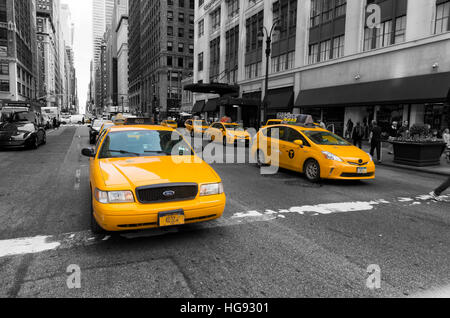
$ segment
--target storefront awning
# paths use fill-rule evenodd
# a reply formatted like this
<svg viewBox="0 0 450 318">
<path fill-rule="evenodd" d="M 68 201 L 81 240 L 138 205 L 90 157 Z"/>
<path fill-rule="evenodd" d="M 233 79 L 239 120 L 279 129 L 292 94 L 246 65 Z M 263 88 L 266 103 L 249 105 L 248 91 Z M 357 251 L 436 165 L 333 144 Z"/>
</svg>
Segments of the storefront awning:
<svg viewBox="0 0 450 318">
<path fill-rule="evenodd" d="M 218 104 L 219 99 L 210 99 L 206 104 L 203 110 L 203 112 L 214 112 L 218 111 L 219 103 Z"/>
<path fill-rule="evenodd" d="M 234 105 L 243 107 L 248 106 L 259 107 L 257 106 L 261 105 L 261 100 L 244 98 L 243 98 L 224 97 L 219 100 L 219 104 L 221 105 L 230 106 L 234 106 Z"/>
<path fill-rule="evenodd" d="M 388 104 L 429 103 L 437 103 L 446 102 L 448 97 L 450 86 L 450 72 L 395 79 L 356 84 L 321 88 L 301 91 L 299 96 L 295 103 L 295 107 L 315 107 L 348 106 L 364 106 Z"/>
<path fill-rule="evenodd" d="M 194 106 L 192 110 L 192 114 L 202 113 L 205 106 L 205 101 L 197 101 Z"/>
<path fill-rule="evenodd" d="M 239 94 L 239 86 L 235 85 L 231 85 L 223 83 L 199 83 L 195 84 L 192 84 L 184 86 L 184 90 L 193 92 L 193 93 L 216 94 L 222 96 L 226 95 Z"/>
<path fill-rule="evenodd" d="M 287 88 L 284 88 L 272 90 L 270 90 L 267 97 L 268 109 L 269 110 L 288 110 L 292 109 L 294 101 L 294 94 L 292 86 Z"/>
</svg>

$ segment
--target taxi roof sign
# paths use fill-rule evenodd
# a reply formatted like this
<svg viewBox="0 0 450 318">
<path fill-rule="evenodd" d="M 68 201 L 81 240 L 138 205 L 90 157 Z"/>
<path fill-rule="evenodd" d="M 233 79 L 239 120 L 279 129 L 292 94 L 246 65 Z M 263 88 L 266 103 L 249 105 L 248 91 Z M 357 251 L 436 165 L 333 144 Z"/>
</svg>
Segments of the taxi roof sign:
<svg viewBox="0 0 450 318">
<path fill-rule="evenodd" d="M 308 126 L 314 126 L 315 124 L 312 116 L 311 115 L 301 114 L 300 115 L 296 114 L 283 114 L 277 118 L 282 120 L 284 124 L 292 124 Z"/>
<path fill-rule="evenodd" d="M 152 118 L 126 118 L 125 123 L 125 125 L 154 125 L 154 122 Z"/>
</svg>

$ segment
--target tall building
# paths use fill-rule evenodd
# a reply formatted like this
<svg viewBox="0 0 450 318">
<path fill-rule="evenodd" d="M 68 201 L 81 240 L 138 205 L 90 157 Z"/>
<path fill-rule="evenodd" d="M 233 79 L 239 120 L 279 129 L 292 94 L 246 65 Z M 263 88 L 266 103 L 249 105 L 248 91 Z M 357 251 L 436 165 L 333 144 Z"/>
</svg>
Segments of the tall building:
<svg viewBox="0 0 450 318">
<path fill-rule="evenodd" d="M 218 83 L 239 84 L 238 98 L 220 98 L 213 94 L 196 94 L 194 112 L 209 117 L 231 116 L 235 120 L 241 121 L 247 126 L 255 126 L 258 110 L 262 101 L 266 101 L 268 119 L 286 112 L 311 114 L 327 123 L 329 128 L 343 135 L 348 120 L 368 124 L 374 118 L 386 129 L 392 121 L 408 121 L 412 123 L 428 123 L 438 130 L 449 125 L 450 111 L 445 101 L 450 88 L 450 54 L 442 54 L 450 51 L 450 0 L 444 0 L 288 0 L 266 1 L 258 0 L 242 1 L 236 0 L 206 1 L 196 0 L 195 16 L 195 44 L 194 83 Z M 259 33 L 263 25 L 269 32 L 275 23 L 276 27 L 272 37 L 270 61 L 267 66 L 265 53 L 267 32 Z M 265 89 L 266 65 L 269 70 L 268 90 Z"/>
<path fill-rule="evenodd" d="M 181 83 L 183 79 L 192 75 L 194 44 L 194 1 L 189 0 L 171 1 L 146 1 L 130 0 L 129 25 L 130 30 L 129 51 L 130 74 L 129 81 L 130 102 L 132 108 L 136 111 L 151 115 L 159 113 L 162 118 L 179 113 L 181 108 L 182 88 Z"/>
<path fill-rule="evenodd" d="M 133 113 L 142 113 L 141 96 L 141 0 L 129 0 L 129 22 L 128 29 L 129 27 L 128 46 L 129 51 L 128 54 L 129 67 L 128 78 L 128 92 L 130 108 Z"/>
<path fill-rule="evenodd" d="M 16 102 L 31 102 L 36 100 L 37 78 L 37 46 L 35 34 L 36 34 L 36 2 L 27 0 L 0 0 L 0 100 L 3 105 Z"/>
<path fill-rule="evenodd" d="M 115 19 L 113 25 L 115 26 L 116 36 L 116 46 L 117 68 L 117 96 L 118 106 L 125 112 L 129 112 L 128 89 L 128 0 L 115 0 Z"/>
<path fill-rule="evenodd" d="M 104 40 L 104 36 L 106 31 L 107 25 L 111 26 L 112 22 L 112 16 L 114 5 L 114 0 L 93 0 L 93 50 L 94 72 L 97 73 L 94 77 L 97 79 L 103 78 L 102 69 L 105 66 L 101 62 L 101 55 L 105 45 Z M 96 105 L 104 107 L 102 100 L 103 86 L 97 86 L 101 84 L 96 80 L 94 83 L 94 87 L 96 99 Z"/>
</svg>

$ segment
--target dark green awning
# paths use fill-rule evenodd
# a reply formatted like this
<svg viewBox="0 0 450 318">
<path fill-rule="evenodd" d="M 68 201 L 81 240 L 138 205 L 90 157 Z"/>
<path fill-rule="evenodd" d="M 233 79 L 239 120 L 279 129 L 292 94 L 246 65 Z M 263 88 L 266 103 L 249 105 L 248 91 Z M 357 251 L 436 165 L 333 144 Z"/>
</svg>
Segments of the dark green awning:
<svg viewBox="0 0 450 318">
<path fill-rule="evenodd" d="M 375 105 L 390 104 L 439 103 L 446 102 L 449 97 L 450 81 L 450 72 L 402 78 L 347 85 L 313 89 L 301 91 L 295 105 L 297 107 L 366 106 Z"/>
<path fill-rule="evenodd" d="M 219 103 L 219 99 L 210 99 L 206 104 L 203 110 L 203 112 L 214 112 L 218 111 Z"/>
<path fill-rule="evenodd" d="M 270 90 L 268 94 L 267 100 L 268 106 L 268 110 L 289 110 L 293 108 L 294 100 L 294 92 L 292 87 L 287 87 L 289 88 L 285 88 Z"/>
<path fill-rule="evenodd" d="M 192 110 L 192 114 L 195 114 L 202 113 L 205 106 L 205 101 L 197 101 L 194 105 L 194 106 Z"/>
</svg>

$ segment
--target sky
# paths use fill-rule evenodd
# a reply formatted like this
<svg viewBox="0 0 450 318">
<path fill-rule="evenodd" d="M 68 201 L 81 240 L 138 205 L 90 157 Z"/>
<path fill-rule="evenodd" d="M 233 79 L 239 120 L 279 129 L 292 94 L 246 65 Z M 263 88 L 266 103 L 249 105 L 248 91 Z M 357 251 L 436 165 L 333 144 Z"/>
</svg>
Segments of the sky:
<svg viewBox="0 0 450 318">
<path fill-rule="evenodd" d="M 90 81 L 90 63 L 92 59 L 93 52 L 92 47 L 92 0 L 62 0 L 62 3 L 65 3 L 69 5 L 72 17 L 72 21 L 75 26 L 74 43 L 75 65 L 78 82 L 78 94 L 80 110 L 80 113 L 84 113 L 85 109 L 89 83 Z"/>
</svg>

